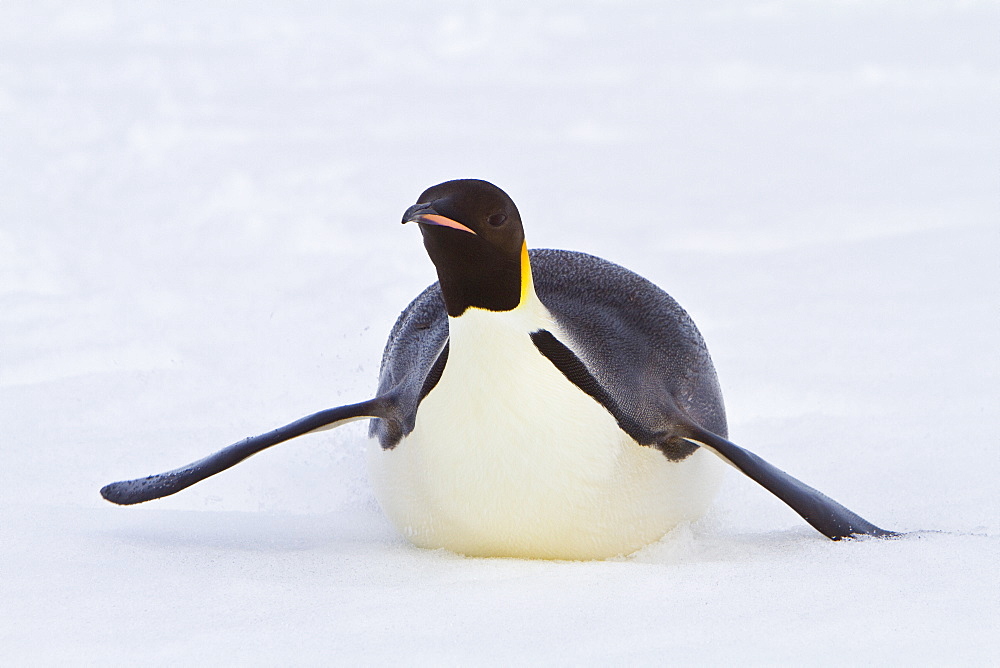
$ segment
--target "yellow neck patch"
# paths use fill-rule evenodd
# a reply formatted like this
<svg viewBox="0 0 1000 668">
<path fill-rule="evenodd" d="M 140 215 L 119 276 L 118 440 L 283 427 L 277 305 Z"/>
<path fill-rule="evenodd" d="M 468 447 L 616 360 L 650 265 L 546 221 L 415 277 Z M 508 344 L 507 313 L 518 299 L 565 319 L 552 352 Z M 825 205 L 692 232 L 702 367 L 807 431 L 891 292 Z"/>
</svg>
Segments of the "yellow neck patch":
<svg viewBox="0 0 1000 668">
<path fill-rule="evenodd" d="M 529 295 L 533 292 L 533 279 L 526 240 L 522 246 L 521 257 L 521 279 L 519 308 L 523 306 L 527 303 Z"/>
</svg>

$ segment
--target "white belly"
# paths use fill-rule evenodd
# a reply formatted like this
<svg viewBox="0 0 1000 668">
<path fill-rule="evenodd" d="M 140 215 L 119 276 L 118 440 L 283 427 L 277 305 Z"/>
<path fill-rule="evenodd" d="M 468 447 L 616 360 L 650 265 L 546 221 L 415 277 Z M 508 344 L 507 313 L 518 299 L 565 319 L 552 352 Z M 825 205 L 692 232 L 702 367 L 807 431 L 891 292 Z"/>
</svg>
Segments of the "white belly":
<svg viewBox="0 0 1000 668">
<path fill-rule="evenodd" d="M 439 383 L 420 405 L 414 430 L 392 450 L 385 451 L 373 440 L 368 451 L 373 484 L 383 509 L 402 534 L 422 548 L 444 548 L 467 555 L 567 559 L 596 559 L 628 554 L 656 540 L 682 520 L 697 518 L 705 511 L 717 488 L 721 466 L 710 453 L 700 449 L 682 462 L 672 463 L 657 450 L 636 444 L 598 402 L 574 386 L 551 362 L 540 354 L 526 332 L 543 326 L 562 338 L 552 322 L 535 323 L 519 321 L 539 315 L 515 312 L 501 314 L 471 311 L 451 322 L 452 342 L 448 361 Z"/>
</svg>

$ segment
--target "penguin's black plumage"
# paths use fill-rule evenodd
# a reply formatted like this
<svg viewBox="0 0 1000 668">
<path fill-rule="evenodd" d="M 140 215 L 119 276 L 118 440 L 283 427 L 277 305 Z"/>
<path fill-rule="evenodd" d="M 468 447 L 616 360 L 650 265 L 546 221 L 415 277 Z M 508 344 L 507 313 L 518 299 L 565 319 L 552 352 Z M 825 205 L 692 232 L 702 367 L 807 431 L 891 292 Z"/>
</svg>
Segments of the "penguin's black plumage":
<svg viewBox="0 0 1000 668">
<path fill-rule="evenodd" d="M 379 501 L 398 529 L 418 546 L 446 548 L 469 555 L 587 559 L 627 554 L 657 539 L 680 521 L 701 516 L 715 492 L 720 458 L 770 490 L 828 538 L 893 535 L 729 441 L 722 398 L 708 349 L 687 313 L 661 289 L 626 269 L 588 254 L 556 250 L 527 250 L 518 209 L 504 191 L 482 180 L 457 180 L 430 187 L 404 215 L 403 222 L 417 222 L 440 278 L 403 311 L 391 332 L 383 356 L 376 398 L 318 413 L 257 437 L 249 438 L 179 470 L 103 487 L 102 496 L 118 504 L 132 504 L 172 494 L 278 442 L 359 419 L 371 418 L 369 464 Z"/>
</svg>

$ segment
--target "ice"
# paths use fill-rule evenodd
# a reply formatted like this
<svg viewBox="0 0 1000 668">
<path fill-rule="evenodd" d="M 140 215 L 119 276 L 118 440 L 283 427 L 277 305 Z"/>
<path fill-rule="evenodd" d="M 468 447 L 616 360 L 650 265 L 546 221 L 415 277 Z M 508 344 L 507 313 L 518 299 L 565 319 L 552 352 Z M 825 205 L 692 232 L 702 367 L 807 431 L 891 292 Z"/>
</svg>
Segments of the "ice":
<svg viewBox="0 0 1000 668">
<path fill-rule="evenodd" d="M 0 3 L 0 658 L 9 665 L 99 664 L 607 664 L 990 665 L 1000 661 L 994 634 L 1000 620 L 1000 456 L 1000 294 L 1000 70 L 995 43 L 1000 7 L 996 2 L 711 2 L 686 5 L 599 2 L 243 3 L 17 2 Z M 459 176 L 494 180 L 519 203 L 530 245 L 587 251 L 630 267 L 669 291 L 699 323 L 720 372 L 734 440 L 883 527 L 914 532 L 901 540 L 830 543 L 750 480 L 731 474 L 709 516 L 629 558 L 587 564 L 471 558 L 410 547 L 382 518 L 366 478 L 364 425 L 354 424 L 282 444 L 173 497 L 126 509 L 105 503 L 97 491 L 108 482 L 165 471 L 314 411 L 371 397 L 385 336 L 398 313 L 435 276 L 414 229 L 398 225 L 402 213 L 428 185 Z"/>
</svg>

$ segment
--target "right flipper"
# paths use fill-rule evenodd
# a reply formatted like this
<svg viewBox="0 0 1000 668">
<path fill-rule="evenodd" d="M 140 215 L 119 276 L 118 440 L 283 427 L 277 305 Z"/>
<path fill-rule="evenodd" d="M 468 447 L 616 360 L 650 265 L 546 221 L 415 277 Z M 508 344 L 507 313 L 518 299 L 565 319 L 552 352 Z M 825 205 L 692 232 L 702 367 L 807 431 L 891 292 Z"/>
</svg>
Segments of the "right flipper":
<svg viewBox="0 0 1000 668">
<path fill-rule="evenodd" d="M 685 440 L 705 447 L 752 479 L 779 498 L 822 534 L 834 541 L 861 535 L 885 538 L 899 536 L 897 532 L 881 529 L 832 499 L 781 470 L 754 454 L 709 431 L 695 425 L 687 425 L 688 435 L 684 436 Z"/>
<path fill-rule="evenodd" d="M 375 417 L 390 420 L 394 418 L 394 402 L 386 395 L 362 402 L 323 410 L 261 435 L 247 438 L 193 463 L 170 471 L 138 479 L 111 483 L 101 489 L 101 494 L 106 500 L 121 505 L 131 505 L 171 495 L 226 469 L 269 447 L 307 433 L 334 428 L 351 421 Z"/>
</svg>

